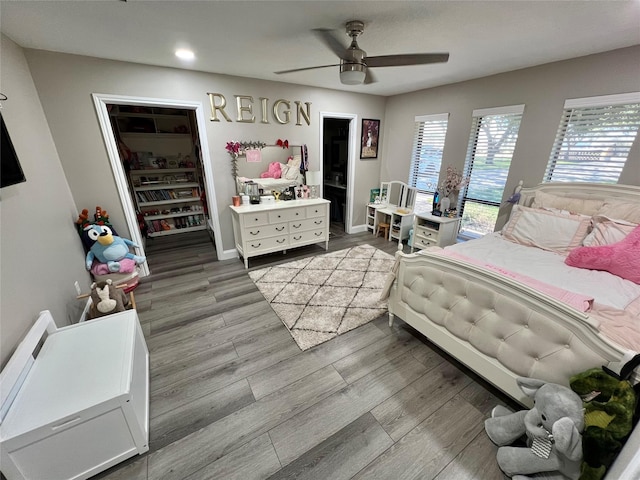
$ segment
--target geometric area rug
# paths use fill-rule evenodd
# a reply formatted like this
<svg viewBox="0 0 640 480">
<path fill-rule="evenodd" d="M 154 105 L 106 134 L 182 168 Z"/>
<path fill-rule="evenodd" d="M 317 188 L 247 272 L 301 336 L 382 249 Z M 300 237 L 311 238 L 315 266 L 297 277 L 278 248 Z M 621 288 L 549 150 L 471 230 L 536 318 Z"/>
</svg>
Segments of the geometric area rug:
<svg viewBox="0 0 640 480">
<path fill-rule="evenodd" d="M 360 245 L 338 251 L 323 254 L 249 272 L 249 276 L 287 328 L 299 347 L 303 351 L 362 325 L 387 312 L 387 301 L 379 299 L 386 278 L 394 263 L 394 257 L 370 245 Z"/>
</svg>

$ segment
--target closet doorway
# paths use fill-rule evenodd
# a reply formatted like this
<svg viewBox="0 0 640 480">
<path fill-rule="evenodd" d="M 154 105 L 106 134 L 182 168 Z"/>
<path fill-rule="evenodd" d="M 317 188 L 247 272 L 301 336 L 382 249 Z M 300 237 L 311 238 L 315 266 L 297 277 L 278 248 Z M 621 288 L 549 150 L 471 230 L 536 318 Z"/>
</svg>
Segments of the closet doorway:
<svg viewBox="0 0 640 480">
<path fill-rule="evenodd" d="M 322 148 L 321 155 L 322 161 L 323 197 L 331 202 L 330 214 L 331 230 L 333 234 L 351 233 L 351 223 L 354 162 L 355 157 L 356 143 L 355 115 L 325 113 L 321 113 L 322 124 L 321 141 Z"/>
<path fill-rule="evenodd" d="M 208 231 L 214 243 L 218 259 L 222 259 L 223 255 L 211 163 L 204 130 L 203 104 L 187 102 L 93 94 L 94 100 L 131 240 L 141 246 L 137 254 L 145 255 L 145 244 L 167 241 L 179 244 L 176 240 Z M 141 276 L 149 275 L 149 267 L 146 263 L 141 266 Z"/>
</svg>

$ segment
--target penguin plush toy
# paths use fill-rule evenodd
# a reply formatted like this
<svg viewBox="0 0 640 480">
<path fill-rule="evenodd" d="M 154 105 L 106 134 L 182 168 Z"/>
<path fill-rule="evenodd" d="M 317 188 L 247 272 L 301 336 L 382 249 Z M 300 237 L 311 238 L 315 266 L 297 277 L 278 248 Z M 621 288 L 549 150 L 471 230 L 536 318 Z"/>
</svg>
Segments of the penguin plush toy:
<svg viewBox="0 0 640 480">
<path fill-rule="evenodd" d="M 110 272 L 120 272 L 120 265 L 119 261 L 126 258 L 133 260 L 137 264 L 141 264 L 146 261 L 146 257 L 131 254 L 128 247 L 137 247 L 139 246 L 130 240 L 114 235 L 110 227 L 105 225 L 91 224 L 84 227 L 84 235 L 92 244 L 86 256 L 86 269 L 90 270 L 94 259 L 101 263 L 106 264 Z"/>
</svg>

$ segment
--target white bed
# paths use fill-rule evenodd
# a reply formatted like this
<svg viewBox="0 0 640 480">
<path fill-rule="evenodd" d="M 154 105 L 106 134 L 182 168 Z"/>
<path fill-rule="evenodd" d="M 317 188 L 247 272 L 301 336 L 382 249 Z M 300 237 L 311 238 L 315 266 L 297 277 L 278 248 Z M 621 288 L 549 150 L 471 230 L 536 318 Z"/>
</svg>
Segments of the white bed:
<svg viewBox="0 0 640 480">
<path fill-rule="evenodd" d="M 607 329 L 599 312 L 583 312 L 537 290 L 530 285 L 473 262 L 468 262 L 436 252 L 425 251 L 417 254 L 397 253 L 399 261 L 396 279 L 390 292 L 389 305 L 390 322 L 396 315 L 425 335 L 431 341 L 470 367 L 483 377 L 524 405 L 529 403 L 515 383 L 515 376 L 531 376 L 568 385 L 569 376 L 594 366 L 611 365 L 615 370 L 617 363 L 631 357 L 634 351 L 640 351 L 640 345 L 622 345 L 603 334 Z M 605 272 L 595 272 L 562 265 L 565 271 L 546 279 L 566 289 L 569 284 L 576 288 L 579 278 L 598 277 L 595 283 L 586 281 L 577 289 L 583 294 L 595 297 L 595 306 L 618 311 L 630 305 L 639 305 L 640 286 Z M 523 247 L 504 240 L 490 238 L 466 243 L 474 247 L 479 258 L 496 262 L 498 266 L 534 277 L 547 268 L 543 261 L 546 253 L 534 247 Z M 523 189 L 520 201 L 521 205 L 530 205 L 537 191 L 568 197 L 598 199 L 616 198 L 637 203 L 640 212 L 640 187 L 616 185 L 570 184 L 544 184 L 534 189 Z M 503 242 L 504 246 L 514 250 L 532 248 L 533 257 L 522 256 L 519 263 L 511 260 L 507 265 L 499 263 L 504 247 L 496 255 L 493 240 Z M 462 244 L 445 250 L 470 252 Z"/>
<path fill-rule="evenodd" d="M 396 253 L 395 279 L 389 294 L 389 310 L 390 326 L 396 315 L 434 343 L 521 404 L 532 405 L 516 385 L 516 376 L 527 376 L 567 385 L 571 376 L 590 368 L 605 365 L 617 372 L 640 348 L 638 340 L 618 328 L 622 326 L 640 331 L 640 285 L 605 272 L 598 272 L 564 265 L 564 257 L 533 247 L 524 247 L 501 238 L 497 233 L 486 238 L 446 247 L 445 252 L 435 249 L 412 254 Z M 640 214 L 640 186 L 549 183 L 521 191 L 520 206 L 531 206 L 537 192 L 573 199 L 601 202 L 621 201 L 632 205 L 631 211 Z M 640 463 L 640 433 L 636 432 L 625 449 L 634 452 L 616 469 L 631 468 L 632 476 L 623 478 L 640 478 Z M 558 299 L 555 292 L 561 288 L 578 294 L 578 298 L 593 298 L 593 308 L 583 311 Z M 551 284 L 550 289 L 540 291 L 535 282 Z M 617 320 L 621 323 L 612 327 L 608 322 Z M 531 283 L 520 275 L 534 278 Z M 530 249 L 532 253 L 524 255 L 521 251 Z M 497 265 L 487 269 L 486 262 Z"/>
</svg>

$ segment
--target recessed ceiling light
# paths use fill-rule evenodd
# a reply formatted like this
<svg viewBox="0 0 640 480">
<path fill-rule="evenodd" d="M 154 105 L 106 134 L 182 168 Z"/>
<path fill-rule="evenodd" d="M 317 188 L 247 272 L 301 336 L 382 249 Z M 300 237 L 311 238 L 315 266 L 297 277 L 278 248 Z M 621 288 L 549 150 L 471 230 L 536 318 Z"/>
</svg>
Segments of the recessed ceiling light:
<svg viewBox="0 0 640 480">
<path fill-rule="evenodd" d="M 179 58 L 185 60 L 192 60 L 196 57 L 193 51 L 186 49 L 179 49 L 175 51 L 175 55 Z"/>
</svg>

